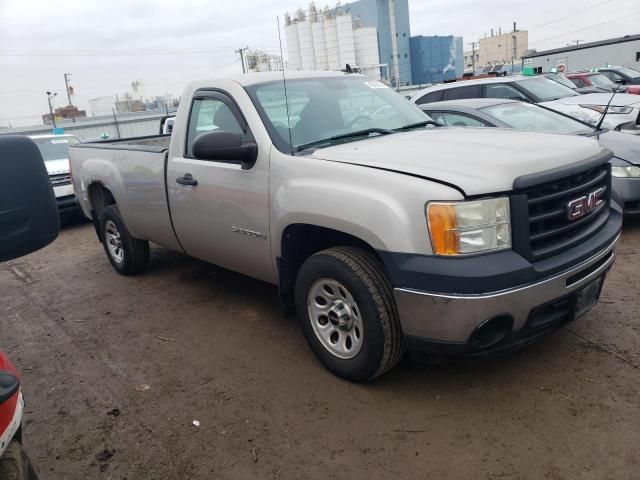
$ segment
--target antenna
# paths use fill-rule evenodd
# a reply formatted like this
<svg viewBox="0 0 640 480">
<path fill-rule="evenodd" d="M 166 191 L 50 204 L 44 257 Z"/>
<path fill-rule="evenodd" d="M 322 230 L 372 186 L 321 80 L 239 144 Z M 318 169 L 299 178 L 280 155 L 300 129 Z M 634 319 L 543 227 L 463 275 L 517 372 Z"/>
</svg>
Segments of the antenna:
<svg viewBox="0 0 640 480">
<path fill-rule="evenodd" d="M 601 129 L 601 126 L 608 111 L 610 105 L 615 95 L 618 91 L 621 85 L 617 85 L 614 90 L 612 95 L 604 110 L 600 119 L 597 125 L 596 124 L 596 129 L 599 130 Z"/>
<path fill-rule="evenodd" d="M 291 125 L 289 107 L 287 92 L 285 70 L 282 43 L 280 26 L 279 17 L 277 17 L 277 24 L 278 32 L 279 46 L 281 58 L 282 67 L 283 85 L 284 90 L 285 102 L 287 117 L 287 124 L 289 135 L 291 154 L 292 155 L 294 154 L 293 150 L 293 146 Z"/>
</svg>

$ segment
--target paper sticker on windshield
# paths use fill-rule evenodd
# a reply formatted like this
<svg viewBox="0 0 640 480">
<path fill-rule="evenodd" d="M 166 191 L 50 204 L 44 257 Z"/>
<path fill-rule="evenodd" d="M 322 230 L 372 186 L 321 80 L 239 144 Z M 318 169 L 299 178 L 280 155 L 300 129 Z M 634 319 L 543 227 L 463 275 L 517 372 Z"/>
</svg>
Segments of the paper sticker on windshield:
<svg viewBox="0 0 640 480">
<path fill-rule="evenodd" d="M 70 142 L 66 139 L 61 139 L 59 140 L 51 140 L 51 143 L 54 144 L 66 144 Z"/>
<path fill-rule="evenodd" d="M 369 87 L 369 88 L 373 89 L 388 88 L 387 86 L 382 83 L 378 81 L 368 81 L 363 83 Z"/>
</svg>

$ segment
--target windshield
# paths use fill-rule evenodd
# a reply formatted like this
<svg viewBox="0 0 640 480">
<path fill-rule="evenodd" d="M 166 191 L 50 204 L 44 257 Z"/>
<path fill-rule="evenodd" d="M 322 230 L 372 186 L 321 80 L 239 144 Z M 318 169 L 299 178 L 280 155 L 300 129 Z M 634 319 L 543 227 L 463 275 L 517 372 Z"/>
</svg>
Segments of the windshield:
<svg viewBox="0 0 640 480">
<path fill-rule="evenodd" d="M 640 71 L 631 68 L 625 67 L 617 67 L 615 70 L 623 75 L 633 78 L 640 77 Z"/>
<path fill-rule="evenodd" d="M 327 145 L 332 143 L 332 137 L 342 136 L 341 142 L 347 141 L 353 133 L 353 139 L 369 136 L 366 132 L 373 129 L 390 131 L 431 119 L 427 115 L 394 91 L 378 81 L 363 76 L 340 76 L 332 77 L 286 80 L 286 87 L 290 124 L 289 130 L 283 83 L 279 81 L 259 84 L 247 87 L 248 92 L 262 117 L 274 143 L 279 150 L 286 153 L 296 151 L 302 146 L 327 139 Z"/>
<path fill-rule="evenodd" d="M 570 88 L 573 90 L 576 88 L 575 84 L 570 80 L 563 75 L 555 74 L 557 75 L 548 75 L 550 76 L 546 77 L 554 81 Z"/>
<path fill-rule="evenodd" d="M 565 86 L 557 82 L 544 77 L 535 77 L 518 81 L 518 85 L 524 90 L 528 92 L 531 96 L 535 97 L 537 102 L 549 101 L 567 97 L 581 95 L 570 88 Z"/>
<path fill-rule="evenodd" d="M 34 138 L 32 139 L 36 144 L 42 156 L 44 161 L 63 159 L 67 159 L 69 157 L 68 152 L 69 146 L 80 142 L 74 137 L 52 137 L 50 138 Z"/>
<path fill-rule="evenodd" d="M 615 86 L 615 85 L 610 79 L 605 76 L 601 74 L 592 74 L 594 75 L 589 75 L 588 78 L 591 84 L 597 86 L 601 86 L 610 88 L 611 87 Z"/>
<path fill-rule="evenodd" d="M 593 133 L 595 129 L 573 119 L 546 109 L 539 106 L 526 103 L 514 102 L 485 107 L 480 110 L 513 128 L 517 129 L 548 133 L 569 134 L 577 134 L 584 135 Z"/>
</svg>

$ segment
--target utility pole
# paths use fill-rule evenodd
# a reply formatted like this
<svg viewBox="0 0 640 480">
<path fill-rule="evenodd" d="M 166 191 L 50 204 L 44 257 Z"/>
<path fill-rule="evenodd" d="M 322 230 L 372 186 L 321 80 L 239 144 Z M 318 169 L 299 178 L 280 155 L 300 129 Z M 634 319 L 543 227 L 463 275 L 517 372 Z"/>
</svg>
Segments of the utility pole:
<svg viewBox="0 0 640 480">
<path fill-rule="evenodd" d="M 476 44 L 479 44 L 479 42 L 471 42 L 472 44 L 472 66 L 474 74 L 475 75 L 476 64 L 475 63 L 475 52 L 476 52 L 475 48 Z"/>
<path fill-rule="evenodd" d="M 70 88 L 69 84 L 68 79 L 71 75 L 72 74 L 66 73 L 64 75 L 66 94 L 67 92 L 68 104 L 71 108 L 72 106 Z M 75 116 L 72 112 L 72 120 L 75 124 Z"/>
<path fill-rule="evenodd" d="M 250 48 L 247 46 L 234 51 L 236 52 L 234 53 L 239 53 L 242 66 L 242 69 L 243 73 L 246 73 L 246 70 L 244 58 L 244 52 Z"/>
<path fill-rule="evenodd" d="M 55 117 L 53 111 L 51 100 L 58 94 L 56 93 L 51 94 L 53 93 L 51 91 L 47 91 L 46 94 L 47 94 L 48 104 L 50 113 L 51 121 L 52 119 L 54 129 L 57 128 L 55 121 Z"/>
</svg>

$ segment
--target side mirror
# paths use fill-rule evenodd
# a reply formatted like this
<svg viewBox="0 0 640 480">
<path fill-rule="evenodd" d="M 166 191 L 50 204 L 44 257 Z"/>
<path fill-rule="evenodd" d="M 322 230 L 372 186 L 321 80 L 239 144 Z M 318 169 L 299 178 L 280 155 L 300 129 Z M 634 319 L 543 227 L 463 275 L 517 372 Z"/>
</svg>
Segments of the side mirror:
<svg viewBox="0 0 640 480">
<path fill-rule="evenodd" d="M 55 197 L 44 162 L 36 144 L 27 136 L 13 136 L 0 137 L 0 262 L 19 257 L 40 249 L 52 242 L 59 235 L 60 221 Z"/>
<path fill-rule="evenodd" d="M 623 78 L 617 78 L 615 81 L 615 83 L 622 85 L 625 85 L 627 82 L 628 81 Z"/>
<path fill-rule="evenodd" d="M 20 382 L 16 376 L 9 372 L 0 370 L 0 405 L 4 403 L 8 400 L 13 397 L 18 390 L 20 386 Z"/>
<path fill-rule="evenodd" d="M 244 134 L 240 134 L 222 131 L 215 131 L 199 134 L 194 141 L 192 151 L 194 157 L 198 159 L 240 164 L 244 170 L 249 169 L 254 165 L 257 158 L 258 149 L 256 143 L 243 143 Z"/>
</svg>

